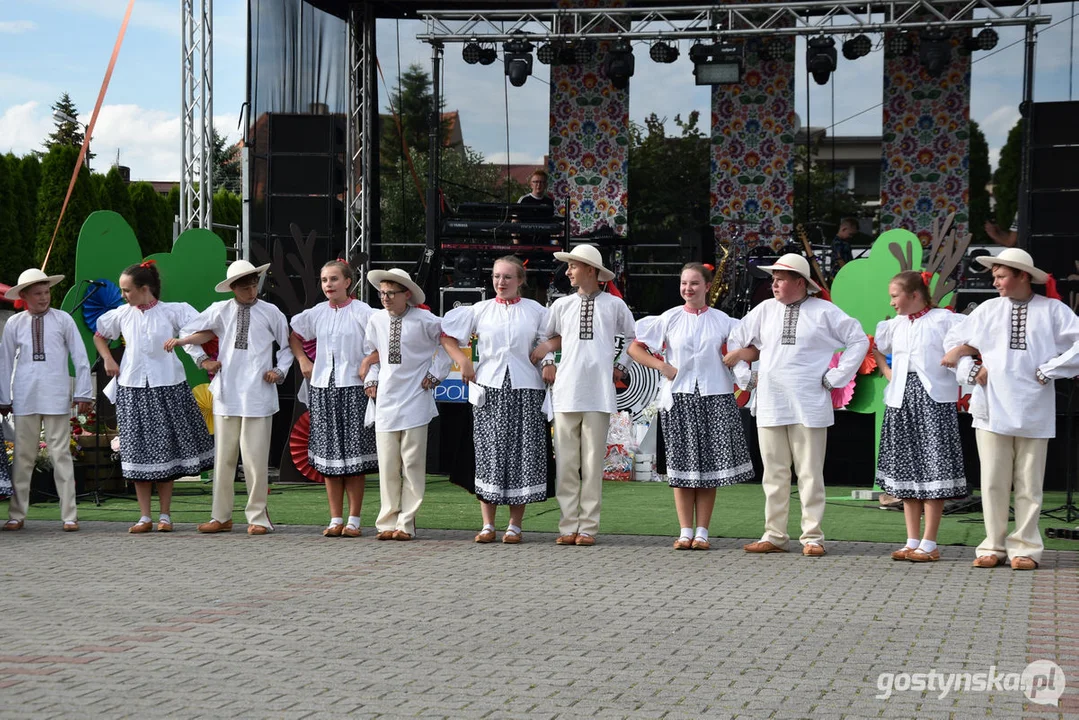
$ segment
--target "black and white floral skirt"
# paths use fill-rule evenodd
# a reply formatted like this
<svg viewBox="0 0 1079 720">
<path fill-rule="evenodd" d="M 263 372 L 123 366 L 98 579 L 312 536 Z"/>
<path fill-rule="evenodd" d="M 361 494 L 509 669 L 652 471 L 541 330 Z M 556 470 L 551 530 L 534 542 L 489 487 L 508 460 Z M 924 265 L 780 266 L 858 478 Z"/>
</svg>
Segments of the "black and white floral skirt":
<svg viewBox="0 0 1079 720">
<path fill-rule="evenodd" d="M 117 393 L 116 410 L 120 436 L 122 474 L 125 479 L 133 481 L 169 481 L 184 476 L 197 475 L 214 467 L 214 444 L 188 383 L 182 382 L 171 386 L 153 387 L 137 387 L 119 386 Z"/>
<path fill-rule="evenodd" d="M 549 428 L 546 416 L 542 410 L 544 391 L 531 389 L 513 389 L 508 370 L 501 388 L 485 387 L 485 401 L 482 407 L 474 407 L 475 493 L 484 502 L 500 505 L 520 505 L 547 500 L 547 452 Z"/>
<path fill-rule="evenodd" d="M 377 470 L 378 466 L 374 427 L 364 427 L 364 420 L 368 401 L 362 385 L 337 388 L 331 370 L 329 386 L 325 388 L 309 387 L 309 406 L 311 422 L 308 453 L 310 465 L 323 475 L 332 477 L 361 475 Z"/>
<path fill-rule="evenodd" d="M 964 497 L 968 494 L 955 402 L 938 403 L 928 395 L 917 373 L 908 373 L 901 408 L 886 407 L 882 428 L 876 479 L 882 490 L 896 498 L 925 499 L 943 499 Z"/>
<path fill-rule="evenodd" d="M 11 496 L 13 491 L 11 472 L 7 456 L 6 448 L 0 454 L 0 498 Z M 2 433 L 0 433 L 0 439 L 2 439 Z"/>
<path fill-rule="evenodd" d="M 689 488 L 715 488 L 749 481 L 754 478 L 754 471 L 739 411 L 733 394 L 702 396 L 696 387 L 693 394 L 677 393 L 673 395 L 674 401 L 671 409 L 660 413 L 666 460 L 666 473 L 670 487 Z"/>
</svg>

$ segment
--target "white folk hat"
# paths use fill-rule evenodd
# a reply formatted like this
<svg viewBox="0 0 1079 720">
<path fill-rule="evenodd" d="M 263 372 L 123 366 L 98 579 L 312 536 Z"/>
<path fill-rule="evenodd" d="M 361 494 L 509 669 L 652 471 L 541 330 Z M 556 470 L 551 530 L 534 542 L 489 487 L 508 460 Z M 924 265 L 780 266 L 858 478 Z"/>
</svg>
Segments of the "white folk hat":
<svg viewBox="0 0 1079 720">
<path fill-rule="evenodd" d="M 572 251 L 568 253 L 564 252 L 558 252 L 554 253 L 554 257 L 558 260 L 564 262 L 580 262 L 598 269 L 597 279 L 601 282 L 606 282 L 614 279 L 614 273 L 606 268 L 603 264 L 602 256 L 596 247 L 588 244 L 583 244 L 575 246 Z"/>
<path fill-rule="evenodd" d="M 397 268 L 392 268 L 388 270 L 372 270 L 367 273 L 367 279 L 372 286 L 378 289 L 381 282 L 391 282 L 399 284 L 406 288 L 412 294 L 408 304 L 415 305 L 423 304 L 425 300 L 425 292 L 416 284 L 405 270 Z"/>
<path fill-rule="evenodd" d="M 802 256 L 795 253 L 789 253 L 782 256 L 772 265 L 759 267 L 759 269 L 764 271 L 771 275 L 774 270 L 781 270 L 793 272 L 805 278 L 807 282 L 807 287 L 810 292 L 818 292 L 822 289 L 811 279 L 810 267 L 807 259 Z"/>
<path fill-rule="evenodd" d="M 974 259 L 982 265 L 990 269 L 995 265 L 1002 265 L 1021 270 L 1030 274 L 1033 283 L 1044 284 L 1048 278 L 1048 274 L 1034 266 L 1032 256 L 1022 249 L 1014 248 L 1003 249 L 998 256 L 980 256 Z"/>
<path fill-rule="evenodd" d="M 20 292 L 30 286 L 42 282 L 47 282 L 50 288 L 58 283 L 64 281 L 65 275 L 46 275 L 42 270 L 35 268 L 30 268 L 22 272 L 18 279 L 18 283 L 10 288 L 5 294 L 6 300 L 18 300 L 20 297 Z"/>
<path fill-rule="evenodd" d="M 269 263 L 257 267 L 245 260 L 237 260 L 230 264 L 227 270 L 226 279 L 218 283 L 215 287 L 216 292 L 223 293 L 229 292 L 233 283 L 245 276 L 255 274 L 261 276 L 266 272 L 270 265 Z"/>
</svg>

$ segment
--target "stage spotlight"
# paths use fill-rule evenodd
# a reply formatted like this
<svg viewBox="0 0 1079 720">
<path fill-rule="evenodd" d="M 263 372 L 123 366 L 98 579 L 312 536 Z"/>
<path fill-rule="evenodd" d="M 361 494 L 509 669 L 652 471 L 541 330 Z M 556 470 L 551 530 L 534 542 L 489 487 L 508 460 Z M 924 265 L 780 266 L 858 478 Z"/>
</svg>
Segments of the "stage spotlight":
<svg viewBox="0 0 1079 720">
<path fill-rule="evenodd" d="M 480 60 L 482 49 L 480 45 L 474 41 L 466 44 L 462 51 L 463 60 L 468 64 L 477 64 Z"/>
<path fill-rule="evenodd" d="M 706 62 L 711 58 L 711 45 L 708 45 L 698 42 L 692 45 L 689 51 L 689 57 L 694 64 L 698 64 Z"/>
<path fill-rule="evenodd" d="M 549 65 L 554 64 L 559 54 L 551 43 L 545 43 L 536 50 L 536 57 L 542 64 Z"/>
<path fill-rule="evenodd" d="M 505 75 L 509 77 L 511 84 L 515 87 L 522 87 L 532 72 L 533 59 L 532 54 L 533 46 L 531 42 L 521 36 L 504 43 L 503 47 Z"/>
<path fill-rule="evenodd" d="M 897 57 L 909 55 L 912 49 L 912 42 L 909 36 L 905 33 L 897 33 L 887 35 L 885 41 L 885 52 L 887 57 Z"/>
<path fill-rule="evenodd" d="M 573 48 L 573 52 L 574 62 L 579 65 L 583 65 L 591 61 L 594 55 L 594 45 L 592 41 L 583 38 L 578 40 Z"/>
<path fill-rule="evenodd" d="M 869 54 L 872 48 L 872 44 L 869 38 L 863 34 L 855 37 L 844 42 L 842 46 L 842 52 L 844 57 L 848 60 L 856 60 Z"/>
<path fill-rule="evenodd" d="M 660 41 L 652 45 L 649 51 L 650 58 L 655 62 L 668 64 L 674 62 L 678 59 L 680 52 L 677 46 Z"/>
<path fill-rule="evenodd" d="M 690 57 L 694 64 L 694 70 L 695 84 L 699 86 L 729 84 L 741 82 L 743 66 L 743 59 L 739 46 L 722 43 L 707 45 L 697 43 L 690 50 Z"/>
<path fill-rule="evenodd" d="M 807 67 L 817 84 L 826 85 L 831 74 L 837 68 L 837 56 L 834 38 L 822 36 L 809 39 L 807 50 Z"/>
<path fill-rule="evenodd" d="M 962 54 L 969 54 L 979 50 L 986 51 L 994 49 L 998 43 L 999 37 L 997 33 L 991 28 L 985 28 L 975 36 L 969 36 L 964 38 L 961 50 Z"/>
<path fill-rule="evenodd" d="M 634 74 L 635 60 L 630 43 L 624 40 L 620 40 L 615 42 L 609 51 L 604 63 L 605 73 L 615 88 L 623 90 L 628 88 L 630 78 Z"/>
<path fill-rule="evenodd" d="M 497 53 L 495 47 L 491 46 L 485 46 L 480 49 L 479 63 L 485 66 L 493 64 L 497 58 Z"/>
<path fill-rule="evenodd" d="M 948 34 L 942 30 L 929 30 L 922 33 L 920 37 L 919 54 L 919 60 L 926 73 L 932 77 L 939 77 L 944 73 L 951 61 L 951 42 Z"/>
<path fill-rule="evenodd" d="M 781 61 L 785 59 L 789 56 L 791 46 L 788 40 L 781 38 L 774 38 L 764 45 L 762 52 L 764 59 L 771 61 Z"/>
</svg>

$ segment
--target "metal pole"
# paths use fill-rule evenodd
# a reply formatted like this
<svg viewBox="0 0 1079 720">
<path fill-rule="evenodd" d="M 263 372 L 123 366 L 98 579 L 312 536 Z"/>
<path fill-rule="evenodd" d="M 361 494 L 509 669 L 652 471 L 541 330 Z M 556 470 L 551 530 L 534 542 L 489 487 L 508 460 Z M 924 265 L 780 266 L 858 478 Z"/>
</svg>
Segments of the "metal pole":
<svg viewBox="0 0 1079 720">
<path fill-rule="evenodd" d="M 1023 121 L 1021 152 L 1021 160 L 1017 225 L 1018 229 L 1017 247 L 1029 250 L 1030 244 L 1031 186 L 1031 164 L 1032 154 L 1031 149 L 1033 134 L 1032 130 L 1034 70 L 1036 37 L 1033 25 L 1027 25 L 1025 31 L 1025 48 L 1023 90 L 1023 99 L 1020 105 L 1020 111 Z"/>
<path fill-rule="evenodd" d="M 441 104 L 441 94 L 440 77 L 443 48 L 441 43 L 432 42 L 432 94 L 429 118 L 429 142 L 428 179 L 426 193 L 426 243 L 425 256 L 421 262 L 421 267 L 429 273 L 434 260 L 438 243 L 438 236 L 440 217 L 438 166 L 441 122 L 440 112 Z M 427 277 L 426 273 L 419 280 L 422 285 Z"/>
</svg>

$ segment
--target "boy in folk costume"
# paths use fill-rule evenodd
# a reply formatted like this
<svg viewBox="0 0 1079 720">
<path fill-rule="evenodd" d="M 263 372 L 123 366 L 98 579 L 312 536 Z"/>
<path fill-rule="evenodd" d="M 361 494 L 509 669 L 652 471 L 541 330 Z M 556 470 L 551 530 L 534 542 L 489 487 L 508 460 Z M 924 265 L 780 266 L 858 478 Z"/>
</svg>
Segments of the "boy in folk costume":
<svg viewBox="0 0 1079 720">
<path fill-rule="evenodd" d="M 991 270 L 1000 297 L 985 301 L 945 336 L 943 365 L 955 367 L 960 383 L 977 384 L 970 404 L 981 466 L 981 491 L 986 537 L 976 550 L 975 568 L 993 568 L 1007 558 L 1014 570 L 1031 570 L 1037 568 L 1044 548 L 1038 525 L 1048 441 L 1055 435 L 1055 392 L 1052 380 L 1079 375 L 1079 317 L 1061 301 L 1033 293 L 1032 283 L 1045 284 L 1050 276 L 1034 266 L 1031 256 L 1021 249 L 1009 248 L 996 255 L 976 259 Z M 1014 486 L 1015 531 L 1008 535 L 1009 498 Z M 973 354 L 981 355 L 981 362 L 974 361 Z"/>
<path fill-rule="evenodd" d="M 377 361 L 365 373 L 361 370 L 367 396 L 375 401 L 375 430 L 380 482 L 380 511 L 376 521 L 377 539 L 408 541 L 415 537 L 415 517 L 423 499 L 425 486 L 428 423 L 438 415 L 433 390 L 450 372 L 449 358 L 441 347 L 441 320 L 427 309 L 418 307 L 425 299 L 424 292 L 403 269 L 394 268 L 388 271 L 374 270 L 368 272 L 368 281 L 377 289 L 384 309 L 373 313 L 367 321 L 365 352 L 377 354 Z"/>
<path fill-rule="evenodd" d="M 74 470 L 70 451 L 72 391 L 69 375 L 69 360 L 75 369 L 74 399 L 81 413 L 90 412 L 93 402 L 88 357 L 74 320 L 69 314 L 50 307 L 50 288 L 64 279 L 63 275 L 46 276 L 40 269 L 28 269 L 21 273 L 18 283 L 4 294 L 7 300 L 22 299 L 27 309 L 11 317 L 6 323 L 0 343 L 0 414 L 14 413 L 16 436 L 14 446 L 13 491 L 9 507 L 9 518 L 2 530 L 15 531 L 22 529 L 26 517 L 31 479 L 42 429 L 53 466 L 55 482 L 60 503 L 64 531 L 78 531 Z"/>
<path fill-rule="evenodd" d="M 277 387 L 284 380 L 293 361 L 288 339 L 289 330 L 286 318 L 276 306 L 258 300 L 258 285 L 270 264 L 255 267 L 245 260 L 237 260 L 228 267 L 226 278 L 214 288 L 218 293 L 233 292 L 234 299 L 215 302 L 181 329 L 179 339 L 167 341 L 166 347 L 184 346 L 198 367 L 215 374 L 211 387 L 213 399 L 215 452 L 212 513 L 210 521 L 197 526 L 199 533 L 231 532 L 235 495 L 233 487 L 238 456 L 242 455 L 248 498 L 246 513 L 248 535 L 264 535 L 273 528 L 267 512 L 269 450 L 273 416 L 279 409 Z M 218 359 L 212 360 L 203 351 L 201 346 L 215 335 L 219 338 Z M 275 342 L 278 346 L 275 364 L 273 350 Z"/>
<path fill-rule="evenodd" d="M 784 254 L 774 265 L 760 268 L 772 274 L 773 297 L 751 310 L 729 337 L 725 364 L 736 369 L 736 377 L 740 386 L 749 388 L 756 384 L 755 410 L 763 467 L 762 483 L 766 497 L 765 530 L 761 540 L 743 546 L 748 553 L 786 552 L 790 537 L 787 532 L 792 462 L 797 473 L 799 497 L 802 506 L 801 539 L 803 556 L 816 557 L 825 555 L 821 525 L 825 503 L 823 472 L 828 427 L 835 422 L 830 390 L 846 385 L 854 377 L 868 350 L 869 340 L 858 322 L 832 303 L 809 295 L 821 289 L 810 278 L 809 262 L 799 254 Z M 749 345 L 759 348 L 759 370 L 752 378 L 745 351 Z M 835 369 L 828 366 L 837 349 L 845 348 Z"/>
<path fill-rule="evenodd" d="M 545 333 L 549 340 L 537 346 L 530 357 L 533 363 L 544 362 L 543 379 L 553 385 L 553 399 L 558 499 L 561 511 L 557 545 L 593 546 L 599 527 L 602 494 L 602 477 L 610 415 L 617 411 L 614 379 L 625 376 L 628 348 L 635 338 L 635 323 L 631 312 L 623 300 L 600 289 L 599 283 L 613 280 L 614 274 L 604 266 L 599 250 L 592 245 L 577 245 L 571 253 L 555 252 L 555 258 L 568 263 L 566 274 L 577 292 L 556 300 L 550 308 Z M 556 373 L 553 360 L 544 360 L 544 355 L 560 347 L 563 353 Z M 617 335 L 623 335 L 625 343 L 616 359 L 614 355 Z"/>
</svg>

